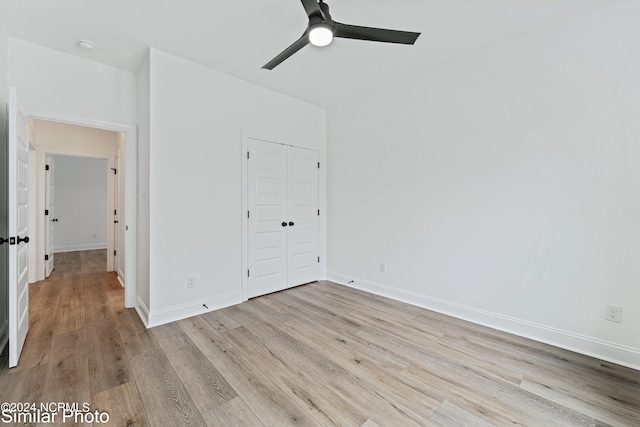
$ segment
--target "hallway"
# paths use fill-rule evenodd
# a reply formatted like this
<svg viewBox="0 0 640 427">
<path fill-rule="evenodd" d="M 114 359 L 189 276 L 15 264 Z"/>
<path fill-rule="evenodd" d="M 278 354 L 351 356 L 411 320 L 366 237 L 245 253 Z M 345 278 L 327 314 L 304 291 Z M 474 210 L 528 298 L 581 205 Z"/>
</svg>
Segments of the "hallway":
<svg viewBox="0 0 640 427">
<path fill-rule="evenodd" d="M 106 272 L 106 249 L 55 254 L 55 270 L 48 279 L 30 285 L 30 328 L 20 361 L 16 368 L 8 371 L 6 354 L 0 361 L 0 401 L 5 402 L 48 402 L 91 403 L 93 410 L 108 411 L 115 425 L 124 425 L 128 422 L 145 425 L 147 421 L 132 376 L 129 359 L 148 348 L 149 340 L 144 327 L 134 310 L 123 309 L 124 291 L 115 274 Z M 125 416 L 121 411 L 129 411 Z"/>
</svg>

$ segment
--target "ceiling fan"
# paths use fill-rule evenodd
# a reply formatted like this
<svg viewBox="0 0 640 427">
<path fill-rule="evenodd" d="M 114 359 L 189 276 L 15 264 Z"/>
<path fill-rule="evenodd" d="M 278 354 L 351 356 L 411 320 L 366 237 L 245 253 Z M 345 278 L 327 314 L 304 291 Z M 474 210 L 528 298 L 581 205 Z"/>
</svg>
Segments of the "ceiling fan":
<svg viewBox="0 0 640 427">
<path fill-rule="evenodd" d="M 298 40 L 261 68 L 271 70 L 305 46 L 309 43 L 318 46 L 327 46 L 334 37 L 402 44 L 414 44 L 420 33 L 385 29 L 358 26 L 343 24 L 333 20 L 329 12 L 329 6 L 321 0 L 300 0 L 309 18 L 309 22 L 306 30 Z"/>
</svg>

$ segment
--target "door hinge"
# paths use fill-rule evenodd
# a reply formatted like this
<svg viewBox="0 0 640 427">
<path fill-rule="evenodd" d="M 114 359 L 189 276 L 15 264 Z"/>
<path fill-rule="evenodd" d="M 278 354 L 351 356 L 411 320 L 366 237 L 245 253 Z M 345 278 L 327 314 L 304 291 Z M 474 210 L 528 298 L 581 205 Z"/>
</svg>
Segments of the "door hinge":
<svg viewBox="0 0 640 427">
<path fill-rule="evenodd" d="M 49 215 L 49 210 L 47 209 L 45 209 L 44 213 L 45 215 Z"/>
<path fill-rule="evenodd" d="M 49 259 L 49 255 L 45 255 L 44 259 L 46 260 L 44 261 L 48 261 Z"/>
<path fill-rule="evenodd" d="M 45 165 L 45 170 L 48 171 L 50 170 L 50 166 L 49 165 Z"/>
<path fill-rule="evenodd" d="M 318 263 L 320 263 L 320 257 L 318 257 Z"/>
<path fill-rule="evenodd" d="M 113 255 L 116 256 L 117 254 L 116 250 L 114 250 Z"/>
<path fill-rule="evenodd" d="M 247 155 L 247 159 L 250 159 L 250 153 L 248 150 Z"/>
<path fill-rule="evenodd" d="M 320 169 L 320 162 L 318 162 L 318 169 Z"/>
<path fill-rule="evenodd" d="M 317 210 L 318 213 L 318 216 L 320 216 L 320 211 L 318 208 L 318 212 Z"/>
<path fill-rule="evenodd" d="M 113 171 L 115 176 L 116 173 L 117 175 L 117 169 L 115 168 L 111 168 Z"/>
<path fill-rule="evenodd" d="M 247 270 L 247 277 L 250 277 L 250 270 Z"/>
<path fill-rule="evenodd" d="M 117 210 L 114 209 L 114 215 L 117 215 Z"/>
<path fill-rule="evenodd" d="M 250 211 L 248 211 L 247 214 L 247 218 L 250 218 Z"/>
</svg>

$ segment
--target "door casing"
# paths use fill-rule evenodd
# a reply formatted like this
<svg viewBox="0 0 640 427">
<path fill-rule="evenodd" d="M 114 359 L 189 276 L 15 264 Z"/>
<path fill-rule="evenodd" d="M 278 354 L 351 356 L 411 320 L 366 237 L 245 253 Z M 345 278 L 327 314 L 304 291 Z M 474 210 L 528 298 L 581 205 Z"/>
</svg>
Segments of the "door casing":
<svg viewBox="0 0 640 427">
<path fill-rule="evenodd" d="M 53 246 L 55 231 L 54 233 L 55 225 L 54 220 L 55 216 L 54 205 L 55 194 L 54 196 L 55 178 L 54 174 L 55 169 L 54 158 L 48 154 L 46 156 L 45 183 L 45 209 L 46 209 L 44 221 L 45 221 L 45 274 L 44 272 L 45 278 L 48 278 L 52 272 L 54 267 L 54 257 Z"/>
</svg>

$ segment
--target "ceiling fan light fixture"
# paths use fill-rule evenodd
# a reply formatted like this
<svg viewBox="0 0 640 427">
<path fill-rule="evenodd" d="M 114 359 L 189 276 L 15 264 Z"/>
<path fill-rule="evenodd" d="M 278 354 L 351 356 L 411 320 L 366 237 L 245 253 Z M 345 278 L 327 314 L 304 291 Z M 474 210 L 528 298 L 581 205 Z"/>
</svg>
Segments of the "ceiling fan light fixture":
<svg viewBox="0 0 640 427">
<path fill-rule="evenodd" d="M 309 20 L 306 30 L 301 37 L 270 61 L 261 68 L 271 70 L 293 55 L 308 44 L 312 44 L 316 46 L 326 46 L 331 43 L 334 37 L 379 42 L 413 45 L 420 33 L 388 29 L 344 24 L 333 20 L 329 12 L 329 5 L 322 0 L 300 0 Z"/>
<path fill-rule="evenodd" d="M 321 47 L 329 45 L 333 39 L 333 30 L 331 26 L 324 22 L 323 22 L 312 25 L 309 30 L 309 42 L 314 45 Z"/>
</svg>

